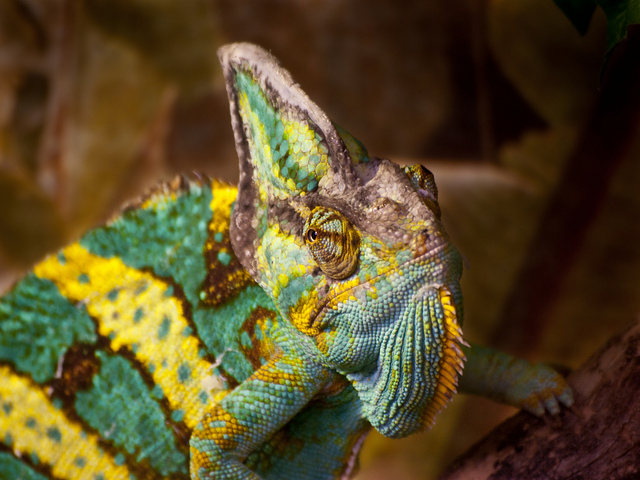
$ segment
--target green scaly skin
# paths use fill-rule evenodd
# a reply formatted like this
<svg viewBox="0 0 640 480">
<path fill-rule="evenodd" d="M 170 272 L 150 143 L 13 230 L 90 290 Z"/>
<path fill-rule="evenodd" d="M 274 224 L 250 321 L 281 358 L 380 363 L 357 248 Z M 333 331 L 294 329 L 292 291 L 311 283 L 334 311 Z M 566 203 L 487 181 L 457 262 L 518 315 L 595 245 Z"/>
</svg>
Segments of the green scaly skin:
<svg viewBox="0 0 640 480">
<path fill-rule="evenodd" d="M 554 370 L 481 347 L 467 347 L 462 338 L 461 258 L 442 227 L 434 176 L 422 166 L 399 167 L 388 160 L 370 157 L 362 144 L 336 125 L 308 98 L 270 54 L 251 44 L 232 44 L 218 51 L 225 74 L 241 174 L 238 190 L 218 182 L 175 180 L 128 207 L 122 214 L 39 264 L 0 301 L 0 477 L 113 479 L 120 478 L 312 479 L 349 478 L 364 438 L 372 426 L 386 436 L 400 438 L 429 427 L 456 390 L 466 357 L 460 389 L 524 408 L 536 414 L 555 413 L 573 401 L 569 387 Z"/>
</svg>

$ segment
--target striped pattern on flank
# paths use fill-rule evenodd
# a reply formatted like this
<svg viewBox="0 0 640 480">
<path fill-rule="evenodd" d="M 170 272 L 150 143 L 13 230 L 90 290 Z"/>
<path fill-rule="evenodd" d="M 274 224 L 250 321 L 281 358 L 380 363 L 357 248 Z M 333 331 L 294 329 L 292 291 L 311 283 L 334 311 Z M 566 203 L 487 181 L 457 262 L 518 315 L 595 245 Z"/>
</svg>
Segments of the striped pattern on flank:
<svg viewBox="0 0 640 480">
<path fill-rule="evenodd" d="M 53 406 L 44 392 L 30 381 L 12 372 L 9 367 L 0 365 L 0 431 L 5 432 L 5 441 L 16 451 L 23 455 L 33 455 L 38 461 L 51 465 L 51 472 L 54 478 L 80 480 L 103 480 L 130 479 L 130 473 L 127 467 L 101 450 L 96 435 L 88 434 L 78 425 L 66 418 L 62 411 Z"/>
<path fill-rule="evenodd" d="M 191 334 L 192 330 L 185 316 L 181 301 L 172 295 L 173 289 L 169 283 L 158 279 L 151 274 L 128 267 L 118 258 L 107 259 L 92 254 L 76 243 L 62 250 L 63 262 L 60 255 L 50 257 L 35 267 L 34 273 L 55 283 L 63 295 L 72 301 L 83 303 L 90 315 L 98 321 L 99 335 L 110 338 L 110 346 L 114 352 L 125 346 L 147 369 L 166 397 L 177 421 L 183 421 L 191 429 L 195 427 L 205 407 L 211 400 L 213 394 L 202 387 L 202 382 L 210 378 L 212 374 L 212 364 L 203 358 L 205 354 L 197 338 Z"/>
</svg>

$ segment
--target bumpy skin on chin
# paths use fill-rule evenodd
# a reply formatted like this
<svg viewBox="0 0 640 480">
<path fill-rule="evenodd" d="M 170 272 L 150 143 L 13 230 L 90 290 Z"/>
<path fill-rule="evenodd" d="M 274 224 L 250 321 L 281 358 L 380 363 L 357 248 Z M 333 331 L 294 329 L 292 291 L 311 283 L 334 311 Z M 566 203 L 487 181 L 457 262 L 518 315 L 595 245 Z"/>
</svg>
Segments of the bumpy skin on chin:
<svg viewBox="0 0 640 480">
<path fill-rule="evenodd" d="M 56 479 L 211 479 L 325 479 L 350 477 L 362 442 L 371 426 L 389 437 L 403 437 L 430 426 L 456 390 L 466 355 L 467 360 L 460 387 L 540 413 L 572 404 L 571 391 L 556 371 L 480 347 L 468 347 L 462 340 L 461 260 L 441 223 L 434 176 L 420 164 L 404 168 L 370 155 L 362 144 L 327 118 L 269 53 L 251 44 L 232 44 L 220 49 L 241 173 L 238 189 L 216 181 L 180 179 L 160 187 L 124 210 L 120 216 L 41 262 L 0 301 L 0 470 L 13 478 Z"/>
</svg>

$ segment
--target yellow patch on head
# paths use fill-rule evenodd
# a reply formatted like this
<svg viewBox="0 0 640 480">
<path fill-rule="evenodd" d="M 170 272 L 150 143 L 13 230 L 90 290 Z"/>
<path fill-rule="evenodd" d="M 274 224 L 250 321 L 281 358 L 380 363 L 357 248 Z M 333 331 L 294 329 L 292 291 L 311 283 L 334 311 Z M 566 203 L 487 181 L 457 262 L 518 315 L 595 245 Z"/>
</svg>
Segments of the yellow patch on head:
<svg viewBox="0 0 640 480">
<path fill-rule="evenodd" d="M 302 333 L 311 337 L 317 336 L 320 332 L 318 327 L 312 325 L 311 317 L 318 305 L 319 299 L 316 291 L 312 289 L 307 295 L 300 298 L 296 305 L 289 310 L 289 317 L 294 326 Z"/>
<path fill-rule="evenodd" d="M 360 279 L 356 276 L 355 276 L 349 280 L 338 283 L 331 284 L 330 291 L 331 300 L 328 305 L 335 305 L 341 303 L 345 303 L 349 299 L 355 300 L 352 294 L 354 288 L 361 284 Z"/>
</svg>

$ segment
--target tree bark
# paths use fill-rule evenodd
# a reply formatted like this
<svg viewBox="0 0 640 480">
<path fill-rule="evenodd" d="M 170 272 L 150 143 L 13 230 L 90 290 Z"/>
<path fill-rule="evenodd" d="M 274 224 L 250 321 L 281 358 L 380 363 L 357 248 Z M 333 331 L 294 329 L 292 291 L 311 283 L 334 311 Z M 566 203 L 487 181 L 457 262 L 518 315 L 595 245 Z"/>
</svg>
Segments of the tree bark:
<svg viewBox="0 0 640 480">
<path fill-rule="evenodd" d="M 640 478 L 640 320 L 623 334 L 613 338 L 580 368 L 569 376 L 568 380 L 574 390 L 575 404 L 571 409 L 566 409 L 558 416 L 539 419 L 522 411 L 498 427 L 487 437 L 454 462 L 442 476 L 441 480 L 517 479 L 521 480 L 534 479 L 556 480 L 565 479 L 599 479 L 628 480 Z"/>
</svg>

